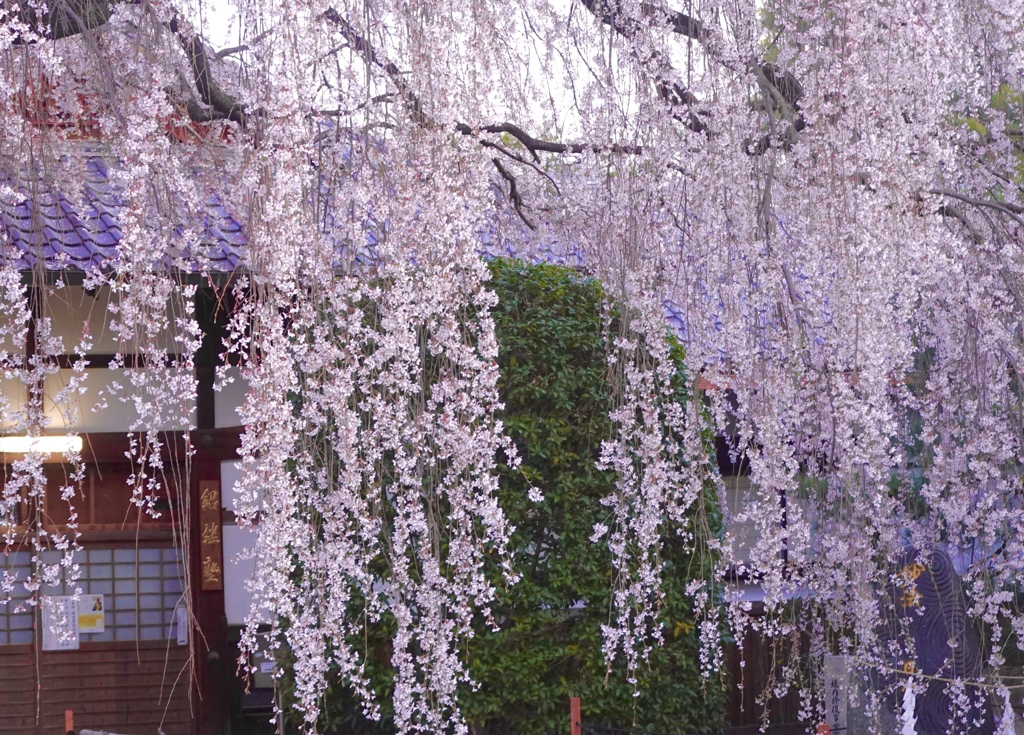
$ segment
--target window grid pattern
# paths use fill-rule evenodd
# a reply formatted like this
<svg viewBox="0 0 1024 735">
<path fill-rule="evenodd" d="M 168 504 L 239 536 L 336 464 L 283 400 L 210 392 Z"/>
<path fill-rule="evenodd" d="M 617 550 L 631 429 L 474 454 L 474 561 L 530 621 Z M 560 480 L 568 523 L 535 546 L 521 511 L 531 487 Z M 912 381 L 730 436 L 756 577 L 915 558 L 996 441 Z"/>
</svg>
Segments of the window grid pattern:
<svg viewBox="0 0 1024 735">
<path fill-rule="evenodd" d="M 0 645 L 15 644 L 27 644 L 33 642 L 34 608 L 28 605 L 29 593 L 25 588 L 23 582 L 30 577 L 31 563 L 31 553 L 26 550 L 4 554 L 2 566 L 5 577 L 15 582 L 9 593 L 9 601 L 5 604 L 0 604 Z"/>
<path fill-rule="evenodd" d="M 144 640 L 164 640 L 175 636 L 175 609 L 181 605 L 184 575 L 182 555 L 178 548 L 93 548 L 80 551 L 74 556 L 80 571 L 79 579 L 72 585 L 64 579 L 61 584 L 44 588 L 43 595 L 72 595 L 78 587 L 83 595 L 103 595 L 105 607 L 105 631 L 101 633 L 82 633 L 80 643 Z M 0 606 L 0 644 L 32 643 L 35 611 L 25 604 L 28 597 L 22 582 L 30 577 L 31 555 L 27 552 L 18 552 L 5 556 L 5 569 L 18 580 L 11 594 L 11 602 Z M 58 552 L 44 552 L 44 562 L 52 563 L 59 561 Z"/>
</svg>

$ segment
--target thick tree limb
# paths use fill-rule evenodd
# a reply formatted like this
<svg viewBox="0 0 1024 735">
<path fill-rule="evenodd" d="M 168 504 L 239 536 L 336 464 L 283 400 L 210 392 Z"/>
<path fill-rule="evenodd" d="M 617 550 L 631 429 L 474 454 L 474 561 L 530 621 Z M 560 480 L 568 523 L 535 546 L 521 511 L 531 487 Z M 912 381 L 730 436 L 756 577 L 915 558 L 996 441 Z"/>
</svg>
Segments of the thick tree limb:
<svg viewBox="0 0 1024 735">
<path fill-rule="evenodd" d="M 802 89 L 780 80 L 776 67 L 770 64 L 760 65 L 751 62 L 750 67 L 762 92 L 762 105 L 769 121 L 769 132 L 758 140 L 756 144 L 748 139 L 745 149 L 749 155 L 761 156 L 774 146 L 788 152 L 797 141 L 799 133 L 806 127 L 806 122 L 795 101 L 791 103 L 788 95 L 796 95 L 797 100 L 802 93 Z M 779 136 L 776 130 L 776 114 L 788 122 L 785 131 Z"/>
<path fill-rule="evenodd" d="M 213 79 L 206 53 L 205 47 L 198 35 L 194 35 L 189 39 L 182 42 L 192 68 L 195 84 L 203 102 L 225 117 L 234 121 L 241 125 L 245 124 L 246 120 L 243 107 L 237 99 L 225 93 Z"/>
<path fill-rule="evenodd" d="M 668 61 L 659 57 L 654 61 L 656 68 L 653 73 L 655 88 L 660 98 L 669 105 L 672 117 L 694 132 L 700 134 L 708 132 L 708 127 L 692 109 L 698 101 L 694 95 L 679 83 L 670 78 L 675 75 L 675 71 Z M 583 0 L 583 4 L 592 14 L 625 38 L 633 38 L 640 29 L 632 19 L 620 16 L 617 11 L 618 3 L 614 0 Z M 704 36 L 703 28 L 699 22 L 683 14 L 677 14 L 677 18 L 671 23 L 674 31 L 678 25 L 678 32 L 697 38 Z M 642 12 L 649 17 L 663 17 L 667 15 L 649 3 L 641 5 Z M 677 108 L 681 106 L 692 108 L 685 114 L 681 113 Z"/>
<path fill-rule="evenodd" d="M 243 105 L 234 97 L 224 92 L 213 78 L 205 46 L 198 34 L 185 32 L 179 28 L 176 15 L 170 22 L 170 30 L 176 34 L 189 62 L 195 86 L 203 103 L 211 108 L 223 118 L 229 119 L 244 127 L 247 120 Z M 193 109 L 190 105 L 189 114 L 192 119 L 198 121 L 192 112 L 198 112 L 199 108 Z"/>
<path fill-rule="evenodd" d="M 795 136 L 806 126 L 799 116 L 798 103 L 803 94 L 803 89 L 796 77 L 774 64 L 765 62 L 753 62 L 750 66 L 765 94 L 777 97 L 780 109 L 790 108 L 789 119 L 797 119 L 790 127 L 783 140 L 783 146 L 789 148 L 795 140 Z M 683 12 L 674 12 L 649 2 L 640 3 L 642 17 L 662 21 L 666 28 L 677 34 L 699 41 L 712 52 L 709 46 L 710 34 L 701 21 Z M 633 38 L 640 29 L 633 18 L 620 12 L 618 0 L 581 0 L 582 4 L 598 19 L 626 38 Z M 698 101 L 691 93 L 668 79 L 664 72 L 657 72 L 655 82 L 659 96 L 672 106 L 679 105 L 693 106 Z M 672 116 L 697 133 L 707 133 L 707 125 L 691 110 L 687 118 L 673 110 Z M 755 155 L 761 155 L 773 146 L 771 137 L 767 136 L 754 144 L 748 144 L 747 151 Z"/>
<path fill-rule="evenodd" d="M 457 131 L 468 136 L 475 136 L 481 132 L 495 134 L 506 133 L 517 139 L 531 154 L 535 161 L 539 161 L 538 152 L 546 152 L 559 154 L 566 153 L 581 153 L 586 152 L 639 154 L 643 152 L 642 146 L 635 146 L 616 144 L 605 146 L 594 144 L 575 143 L 571 144 L 541 140 L 530 135 L 517 126 L 511 123 L 484 126 L 476 130 L 463 123 L 458 123 L 456 127 Z"/>
<path fill-rule="evenodd" d="M 561 193 L 556 181 L 536 163 L 525 159 L 514 151 L 510 150 L 499 143 L 495 143 L 481 138 L 480 142 L 481 146 L 491 148 L 498 151 L 509 158 L 529 167 L 547 179 L 559 194 Z"/>
<path fill-rule="evenodd" d="M 748 140 L 745 149 L 748 155 L 755 156 L 761 156 L 772 148 L 778 148 L 784 151 L 789 151 L 797 141 L 798 133 L 805 129 L 806 123 L 802 116 L 795 119 L 780 136 L 769 133 L 764 135 L 756 141 Z"/>
<path fill-rule="evenodd" d="M 219 120 L 227 119 L 227 116 L 216 109 L 199 105 L 195 100 L 189 99 L 186 104 L 186 110 L 189 117 L 193 122 L 211 122 Z"/>
<path fill-rule="evenodd" d="M 21 9 L 14 15 L 20 21 L 43 30 L 45 40 L 58 40 L 71 37 L 101 27 L 109 21 L 116 5 L 137 0 L 53 0 L 51 9 L 41 16 L 32 8 L 21 2 Z M 212 109 L 208 111 L 191 100 L 185 104 L 190 119 L 197 122 L 206 122 L 219 119 L 230 119 L 244 126 L 246 118 L 243 105 L 236 99 L 222 90 L 213 79 L 205 47 L 200 37 L 196 33 L 188 36 L 179 30 L 176 17 L 171 19 L 170 28 L 177 36 L 188 58 L 196 88 L 203 103 Z M 10 0 L 4 0 L 4 6 L 10 5 Z M 228 49 L 233 52 L 239 49 Z"/>
<path fill-rule="evenodd" d="M 226 48 L 219 51 L 215 54 L 215 58 L 219 60 L 235 54 L 243 52 L 249 49 L 248 45 L 243 44 L 238 46 Z"/>
<path fill-rule="evenodd" d="M 664 79 L 657 79 L 655 84 L 658 95 L 669 105 L 671 116 L 694 132 L 700 134 L 706 133 L 709 129 L 706 123 L 691 109 L 684 116 L 676 108 L 682 106 L 691 107 L 699 102 L 695 96 L 688 90 L 677 83 L 668 81 Z"/>
<path fill-rule="evenodd" d="M 992 200 L 980 199 L 968 196 L 950 190 L 940 189 L 930 189 L 928 193 L 956 199 L 972 206 L 994 210 L 1014 220 L 1020 227 L 1024 228 L 1024 218 L 1018 214 L 1017 210 L 1023 210 L 1024 208 L 1022 208 Z M 1024 215 L 1024 210 L 1019 213 Z"/>
<path fill-rule="evenodd" d="M 509 198 L 519 216 L 527 226 L 534 230 L 538 229 L 527 217 L 523 211 L 523 201 L 518 189 L 517 181 L 513 175 L 505 168 L 497 157 L 492 157 L 492 161 L 500 174 L 509 184 L 510 188 L 509 194 Z"/>
<path fill-rule="evenodd" d="M 18 20 L 33 28 L 42 29 L 44 38 L 48 40 L 58 40 L 70 37 L 101 27 L 109 21 L 115 5 L 119 4 L 125 0 L 53 0 L 49 11 L 41 16 L 25 1 L 18 3 L 19 9 L 13 14 Z M 4 9 L 9 13 L 13 4 L 11 0 L 3 0 Z"/>
<path fill-rule="evenodd" d="M 344 18 L 333 7 L 324 12 L 325 18 L 335 25 L 347 41 L 368 63 L 383 71 L 390 79 L 407 103 L 414 120 L 428 127 L 436 127 L 437 123 L 426 114 L 419 99 L 406 83 L 404 73 L 393 62 L 377 53 L 376 49 Z M 581 153 L 587 151 L 637 154 L 642 152 L 642 147 L 620 145 L 602 146 L 594 144 L 568 144 L 541 140 L 530 135 L 512 123 L 485 126 L 476 131 L 465 123 L 457 123 L 456 131 L 469 136 L 478 136 L 481 132 L 495 134 L 506 133 L 513 136 L 528 150 L 535 161 L 540 162 L 538 152 L 563 153 Z"/>
<path fill-rule="evenodd" d="M 798 104 L 803 95 L 803 87 L 792 73 L 782 70 L 777 65 L 770 63 L 763 63 L 756 67 L 758 71 L 763 76 L 773 90 L 778 93 L 787 104 L 794 108 L 798 108 Z"/>
<path fill-rule="evenodd" d="M 342 35 L 355 50 L 362 56 L 367 63 L 377 67 L 386 73 L 406 101 L 409 111 L 415 122 L 434 128 L 434 122 L 427 117 L 418 96 L 409 88 L 400 69 L 392 62 L 379 56 L 370 42 L 361 35 L 348 21 L 332 8 L 328 8 L 322 16 L 334 24 Z"/>
<path fill-rule="evenodd" d="M 949 205 L 941 205 L 937 211 L 937 213 L 944 217 L 949 217 L 957 220 L 966 228 L 975 244 L 980 244 L 984 242 L 984 238 L 980 234 L 973 226 L 964 213 L 960 212 L 957 208 Z"/>
<path fill-rule="evenodd" d="M 707 33 L 702 22 L 682 12 L 673 12 L 648 2 L 639 4 L 643 17 L 659 19 L 675 33 L 703 42 L 707 40 Z M 624 34 L 635 32 L 630 23 L 620 14 L 618 0 L 581 0 L 583 5 L 603 23 Z"/>
</svg>

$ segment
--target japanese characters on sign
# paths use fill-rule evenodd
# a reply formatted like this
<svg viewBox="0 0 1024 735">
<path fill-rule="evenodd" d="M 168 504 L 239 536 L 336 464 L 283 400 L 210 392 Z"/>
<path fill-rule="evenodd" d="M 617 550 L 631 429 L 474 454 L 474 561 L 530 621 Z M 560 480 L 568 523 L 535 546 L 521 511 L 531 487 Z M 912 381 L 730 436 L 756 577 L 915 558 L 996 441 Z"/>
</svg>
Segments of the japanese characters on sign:
<svg viewBox="0 0 1024 735">
<path fill-rule="evenodd" d="M 847 708 L 849 673 L 847 657 L 839 655 L 825 655 L 823 673 L 825 686 L 826 724 L 830 733 L 845 733 L 847 728 Z"/>
<path fill-rule="evenodd" d="M 206 591 L 218 591 L 223 589 L 223 565 L 221 503 L 220 484 L 216 481 L 202 481 L 199 486 L 199 525 L 200 574 L 201 590 Z"/>
<path fill-rule="evenodd" d="M 42 650 L 47 651 L 78 650 L 79 646 L 79 626 L 78 622 L 79 608 L 79 600 L 74 596 L 47 596 L 42 596 L 41 613 L 42 639 Z"/>
</svg>

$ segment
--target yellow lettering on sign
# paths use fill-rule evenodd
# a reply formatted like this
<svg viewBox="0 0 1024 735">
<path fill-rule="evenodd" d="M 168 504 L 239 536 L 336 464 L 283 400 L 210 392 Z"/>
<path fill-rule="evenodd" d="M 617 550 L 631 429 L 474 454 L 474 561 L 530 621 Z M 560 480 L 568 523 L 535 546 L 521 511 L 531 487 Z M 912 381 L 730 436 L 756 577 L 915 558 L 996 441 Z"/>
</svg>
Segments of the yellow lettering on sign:
<svg viewBox="0 0 1024 735">
<path fill-rule="evenodd" d="M 218 510 L 220 506 L 220 501 L 219 494 L 215 488 L 208 487 L 202 490 L 200 498 L 200 506 L 201 510 Z"/>
<path fill-rule="evenodd" d="M 899 600 L 902 607 L 919 607 L 921 602 L 921 595 L 914 587 L 909 588 L 900 595 Z"/>
<path fill-rule="evenodd" d="M 201 538 L 201 543 L 204 545 L 213 545 L 221 543 L 221 527 L 215 522 L 208 522 L 203 527 Z"/>
<path fill-rule="evenodd" d="M 926 567 L 918 562 L 914 562 L 903 567 L 902 572 L 903 576 L 910 581 L 915 581 L 926 569 Z"/>
<path fill-rule="evenodd" d="M 222 570 L 221 565 L 210 556 L 206 556 L 203 560 L 202 565 L 202 579 L 204 583 L 220 583 Z"/>
</svg>

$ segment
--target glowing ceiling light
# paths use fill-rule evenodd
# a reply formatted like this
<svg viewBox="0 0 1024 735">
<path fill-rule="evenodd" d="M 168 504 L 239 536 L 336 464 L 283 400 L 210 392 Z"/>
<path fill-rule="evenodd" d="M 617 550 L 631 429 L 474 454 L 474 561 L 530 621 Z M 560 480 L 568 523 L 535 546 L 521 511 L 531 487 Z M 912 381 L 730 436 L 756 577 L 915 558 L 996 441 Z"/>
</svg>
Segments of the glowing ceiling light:
<svg viewBox="0 0 1024 735">
<path fill-rule="evenodd" d="M 24 436 L 6 436 L 0 437 L 0 453 L 23 454 L 31 452 L 52 453 L 80 452 L 83 445 L 82 438 L 78 436 L 57 435 L 59 436 L 40 436 L 36 437 Z"/>
</svg>

